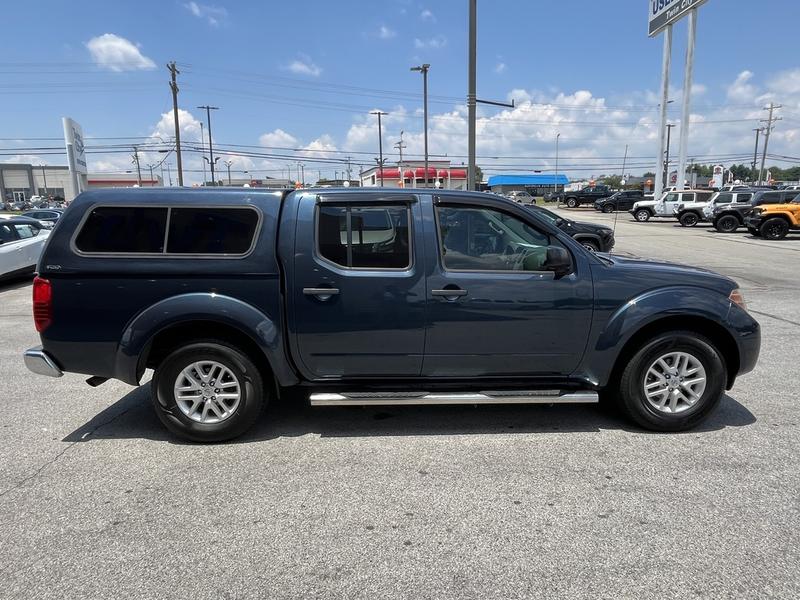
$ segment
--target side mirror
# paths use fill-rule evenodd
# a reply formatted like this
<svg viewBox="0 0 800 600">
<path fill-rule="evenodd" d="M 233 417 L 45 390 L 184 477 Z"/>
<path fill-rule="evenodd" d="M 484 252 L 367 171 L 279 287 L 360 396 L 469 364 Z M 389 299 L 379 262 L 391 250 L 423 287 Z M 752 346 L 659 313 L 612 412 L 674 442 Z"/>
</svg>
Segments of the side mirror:
<svg viewBox="0 0 800 600">
<path fill-rule="evenodd" d="M 548 246 L 546 252 L 546 261 L 544 266 L 549 270 L 554 272 L 557 278 L 569 273 L 572 267 L 572 261 L 569 252 L 565 249 L 559 246 Z"/>
</svg>

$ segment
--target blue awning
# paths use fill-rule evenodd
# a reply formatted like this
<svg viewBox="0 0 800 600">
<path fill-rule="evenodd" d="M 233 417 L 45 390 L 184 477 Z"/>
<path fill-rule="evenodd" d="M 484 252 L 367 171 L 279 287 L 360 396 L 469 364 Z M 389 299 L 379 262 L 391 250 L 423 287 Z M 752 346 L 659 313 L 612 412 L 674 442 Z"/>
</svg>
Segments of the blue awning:
<svg viewBox="0 0 800 600">
<path fill-rule="evenodd" d="M 495 175 L 488 178 L 488 187 L 503 186 L 527 186 L 566 185 L 569 183 L 569 179 L 563 174 L 512 174 L 508 175 Z"/>
</svg>

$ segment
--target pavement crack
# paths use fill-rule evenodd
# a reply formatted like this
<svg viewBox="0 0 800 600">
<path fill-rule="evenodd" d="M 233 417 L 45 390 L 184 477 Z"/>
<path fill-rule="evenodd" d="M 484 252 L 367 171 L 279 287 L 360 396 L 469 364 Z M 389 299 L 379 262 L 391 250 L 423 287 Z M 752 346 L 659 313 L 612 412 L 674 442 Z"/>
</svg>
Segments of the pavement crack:
<svg viewBox="0 0 800 600">
<path fill-rule="evenodd" d="M 0 498 L 20 488 L 37 477 L 46 469 L 55 463 L 65 454 L 77 444 L 83 442 L 89 437 L 95 433 L 101 428 L 111 423 L 131 410 L 132 409 L 128 408 L 118 413 L 109 419 L 97 425 L 81 436 L 79 440 L 73 441 L 53 457 L 44 463 L 33 473 L 24 478 L 11 487 L 1 492 L 0 493 Z"/>
<path fill-rule="evenodd" d="M 785 318 L 768 313 L 755 310 L 749 308 L 749 312 L 784 322 L 796 326 L 800 326 L 800 322 L 793 321 Z"/>
</svg>

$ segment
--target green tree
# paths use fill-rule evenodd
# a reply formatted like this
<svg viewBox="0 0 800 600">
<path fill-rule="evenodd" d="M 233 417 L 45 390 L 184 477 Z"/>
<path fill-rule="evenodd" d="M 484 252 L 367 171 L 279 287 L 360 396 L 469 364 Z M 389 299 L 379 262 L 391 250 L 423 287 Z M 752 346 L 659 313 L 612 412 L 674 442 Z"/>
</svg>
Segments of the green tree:
<svg viewBox="0 0 800 600">
<path fill-rule="evenodd" d="M 481 167 L 476 165 L 475 172 L 475 183 L 476 185 L 482 182 L 483 180 L 483 175 Z"/>
<path fill-rule="evenodd" d="M 622 177 L 618 175 L 609 175 L 611 176 L 606 176 L 601 179 L 602 183 L 612 188 L 617 188 L 621 187 L 622 183 Z"/>
</svg>

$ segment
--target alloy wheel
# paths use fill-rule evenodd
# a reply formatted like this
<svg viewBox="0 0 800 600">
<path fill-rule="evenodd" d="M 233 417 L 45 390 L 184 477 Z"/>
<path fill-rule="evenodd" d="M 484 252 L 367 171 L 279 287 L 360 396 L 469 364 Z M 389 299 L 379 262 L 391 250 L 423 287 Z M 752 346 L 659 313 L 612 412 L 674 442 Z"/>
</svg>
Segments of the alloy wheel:
<svg viewBox="0 0 800 600">
<path fill-rule="evenodd" d="M 684 412 L 696 404 L 701 398 L 706 388 L 707 380 L 706 371 L 699 359 L 687 352 L 678 351 L 664 354 L 655 360 L 645 374 L 643 385 L 643 391 L 649 405 L 658 412 L 673 414 Z"/>
<path fill-rule="evenodd" d="M 216 361 L 199 361 L 189 365 L 180 372 L 174 383 L 174 392 L 176 404 L 183 414 L 193 421 L 206 424 L 219 423 L 231 417 L 240 404 L 242 392 L 240 382 L 228 367 Z"/>
</svg>

